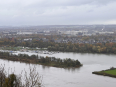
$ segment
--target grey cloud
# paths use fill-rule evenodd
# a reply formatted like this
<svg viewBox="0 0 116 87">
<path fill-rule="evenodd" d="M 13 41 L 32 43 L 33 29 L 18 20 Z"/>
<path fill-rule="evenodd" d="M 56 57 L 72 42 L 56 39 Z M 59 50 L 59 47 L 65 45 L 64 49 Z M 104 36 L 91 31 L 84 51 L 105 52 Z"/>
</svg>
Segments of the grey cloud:
<svg viewBox="0 0 116 87">
<path fill-rule="evenodd" d="M 22 0 L 24 1 L 18 0 L 0 0 L 0 23 L 1 23 L 0 25 L 8 25 L 6 24 L 13 25 L 44 25 L 51 24 L 49 25 L 66 24 L 80 24 L 101 23 L 111 23 L 112 19 L 114 21 L 116 21 L 116 16 L 115 18 L 116 13 L 115 11 L 116 5 L 115 7 L 116 1 L 116 0 Z"/>
<path fill-rule="evenodd" d="M 57 1 L 53 0 L 48 0 L 50 1 L 46 0 L 42 0 L 42 2 L 39 2 L 35 3 L 39 5 L 37 6 L 48 6 L 46 7 L 50 6 L 48 7 L 55 6 L 53 7 L 58 6 L 76 6 L 81 5 L 90 4 L 93 5 L 91 4 L 96 5 L 101 5 L 99 4 L 104 5 L 105 5 L 109 3 L 115 2 L 115 0 L 55 0 Z"/>
</svg>

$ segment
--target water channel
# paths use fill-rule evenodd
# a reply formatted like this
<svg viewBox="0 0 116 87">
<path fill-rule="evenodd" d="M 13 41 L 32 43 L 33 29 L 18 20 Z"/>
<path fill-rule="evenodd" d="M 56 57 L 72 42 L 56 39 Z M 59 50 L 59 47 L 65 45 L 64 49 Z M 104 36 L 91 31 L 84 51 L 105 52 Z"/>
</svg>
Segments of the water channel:
<svg viewBox="0 0 116 87">
<path fill-rule="evenodd" d="M 77 59 L 84 65 L 80 68 L 71 68 L 67 69 L 61 68 L 49 67 L 40 65 L 36 65 L 36 68 L 40 75 L 43 76 L 43 83 L 45 87 L 115 87 L 116 83 L 116 78 L 107 77 L 103 76 L 100 76 L 92 74 L 93 71 L 98 71 L 108 69 L 113 66 L 114 67 L 116 67 L 116 55 L 98 54 L 91 54 L 87 53 L 83 54 L 79 53 L 70 53 L 72 52 L 66 53 L 68 52 L 62 53 L 63 52 L 52 54 L 54 55 L 45 54 L 41 54 L 26 52 L 19 52 L 15 54 L 22 53 L 28 54 L 30 55 L 34 54 L 40 56 L 50 56 L 58 58 L 66 58 Z M 17 74 L 21 73 L 21 71 L 25 69 L 28 73 L 29 69 L 29 64 L 22 63 L 18 62 L 14 62 L 5 60 L 0 60 L 0 64 L 5 64 L 6 70 L 9 67 L 13 69 L 15 68 L 15 73 Z M 33 64 L 30 65 L 33 66 Z"/>
</svg>

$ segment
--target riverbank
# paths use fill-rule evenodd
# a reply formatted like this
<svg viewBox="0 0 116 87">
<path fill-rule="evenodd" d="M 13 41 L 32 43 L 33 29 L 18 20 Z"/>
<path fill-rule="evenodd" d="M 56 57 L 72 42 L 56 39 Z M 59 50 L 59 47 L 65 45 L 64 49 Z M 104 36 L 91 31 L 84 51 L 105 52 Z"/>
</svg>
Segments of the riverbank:
<svg viewBox="0 0 116 87">
<path fill-rule="evenodd" d="M 79 50 L 84 48 L 82 47 L 81 49 L 81 47 L 77 50 L 73 51 L 75 50 L 69 50 L 71 49 L 67 50 L 61 49 L 63 50 L 57 49 L 51 49 L 49 46 L 45 48 L 31 47 L 18 46 L 14 47 L 16 46 L 2 46 L 4 47 L 0 47 L 0 50 L 4 50 L 15 51 L 19 51 L 23 52 L 34 51 L 37 53 L 39 52 L 37 51 L 45 51 L 49 52 L 47 51 L 52 52 L 67 52 L 80 53 L 86 53 L 99 54 L 113 55 L 116 55 L 116 52 L 112 50 L 112 52 L 102 52 L 98 51 L 94 51 L 90 50 L 92 51 L 89 50 L 93 48 L 89 48 L 87 51 L 87 48 L 85 52 L 85 50 Z M 60 46 L 59 48 L 61 48 Z M 53 46 L 53 48 L 54 48 L 54 47 Z M 97 49 L 97 48 L 96 47 L 96 49 Z"/>
<path fill-rule="evenodd" d="M 116 78 L 116 68 L 113 68 L 112 66 L 112 68 L 105 70 L 92 72 L 92 74 L 100 75 L 112 77 Z"/>
</svg>

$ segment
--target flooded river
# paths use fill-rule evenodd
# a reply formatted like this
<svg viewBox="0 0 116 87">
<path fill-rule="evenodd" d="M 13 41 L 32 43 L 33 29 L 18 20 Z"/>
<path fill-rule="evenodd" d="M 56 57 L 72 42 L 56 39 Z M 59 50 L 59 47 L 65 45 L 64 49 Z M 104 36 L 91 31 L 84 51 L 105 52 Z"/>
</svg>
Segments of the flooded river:
<svg viewBox="0 0 116 87">
<path fill-rule="evenodd" d="M 84 65 L 80 68 L 75 68 L 67 69 L 61 68 L 49 67 L 40 65 L 36 65 L 36 68 L 40 75 L 43 76 L 43 83 L 45 87 L 115 87 L 116 83 L 116 78 L 115 78 L 100 76 L 92 74 L 93 71 L 98 71 L 106 69 L 108 69 L 113 66 L 114 67 L 116 67 L 116 55 L 112 55 L 98 54 L 91 54 L 85 53 L 87 54 L 75 53 L 70 53 L 72 52 L 66 53 L 61 53 L 63 52 L 52 54 L 54 55 L 45 54 L 41 54 L 25 52 L 20 52 L 22 53 L 28 54 L 30 55 L 34 54 L 40 56 L 52 56 L 58 58 L 66 58 L 77 59 Z M 15 67 L 15 73 L 17 74 L 21 73 L 21 71 L 25 69 L 28 73 L 29 69 L 29 64 L 22 63 L 18 62 L 14 62 L 5 60 L 0 60 L 0 64 L 5 64 L 6 69 L 8 69 L 8 67 L 11 67 L 13 70 Z M 33 64 L 30 65 L 33 66 Z M 15 54 L 18 54 L 19 52 L 18 53 Z"/>
</svg>

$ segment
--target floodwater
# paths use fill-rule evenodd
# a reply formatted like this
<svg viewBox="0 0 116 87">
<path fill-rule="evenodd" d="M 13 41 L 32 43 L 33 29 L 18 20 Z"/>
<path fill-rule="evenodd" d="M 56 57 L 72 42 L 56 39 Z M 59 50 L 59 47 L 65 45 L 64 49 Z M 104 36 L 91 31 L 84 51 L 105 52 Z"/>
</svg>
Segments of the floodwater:
<svg viewBox="0 0 116 87">
<path fill-rule="evenodd" d="M 50 56 L 58 58 L 65 58 L 78 59 L 83 65 L 82 67 L 78 68 L 70 68 L 68 69 L 51 67 L 39 65 L 35 65 L 38 72 L 43 78 L 43 81 L 42 81 L 45 87 L 115 87 L 116 85 L 116 78 L 107 77 L 103 76 L 99 76 L 99 75 L 92 74 L 93 71 L 98 71 L 108 69 L 113 66 L 114 67 L 116 67 L 116 55 L 97 54 L 91 54 L 87 53 L 83 54 L 79 53 L 70 53 L 72 52 L 66 53 L 67 52 L 63 53 L 62 52 L 51 55 L 47 54 L 41 54 L 25 52 L 19 52 L 15 54 L 22 53 L 28 54 L 30 55 L 34 54 L 40 56 Z M 14 69 L 16 74 L 22 73 L 20 72 L 25 69 L 28 73 L 29 69 L 29 66 L 34 66 L 34 64 L 29 65 L 29 64 L 22 63 L 18 62 L 14 62 L 5 60 L 0 60 L 0 64 L 5 64 L 6 69 L 7 71 L 8 67 L 12 68 L 13 71 Z"/>
</svg>

